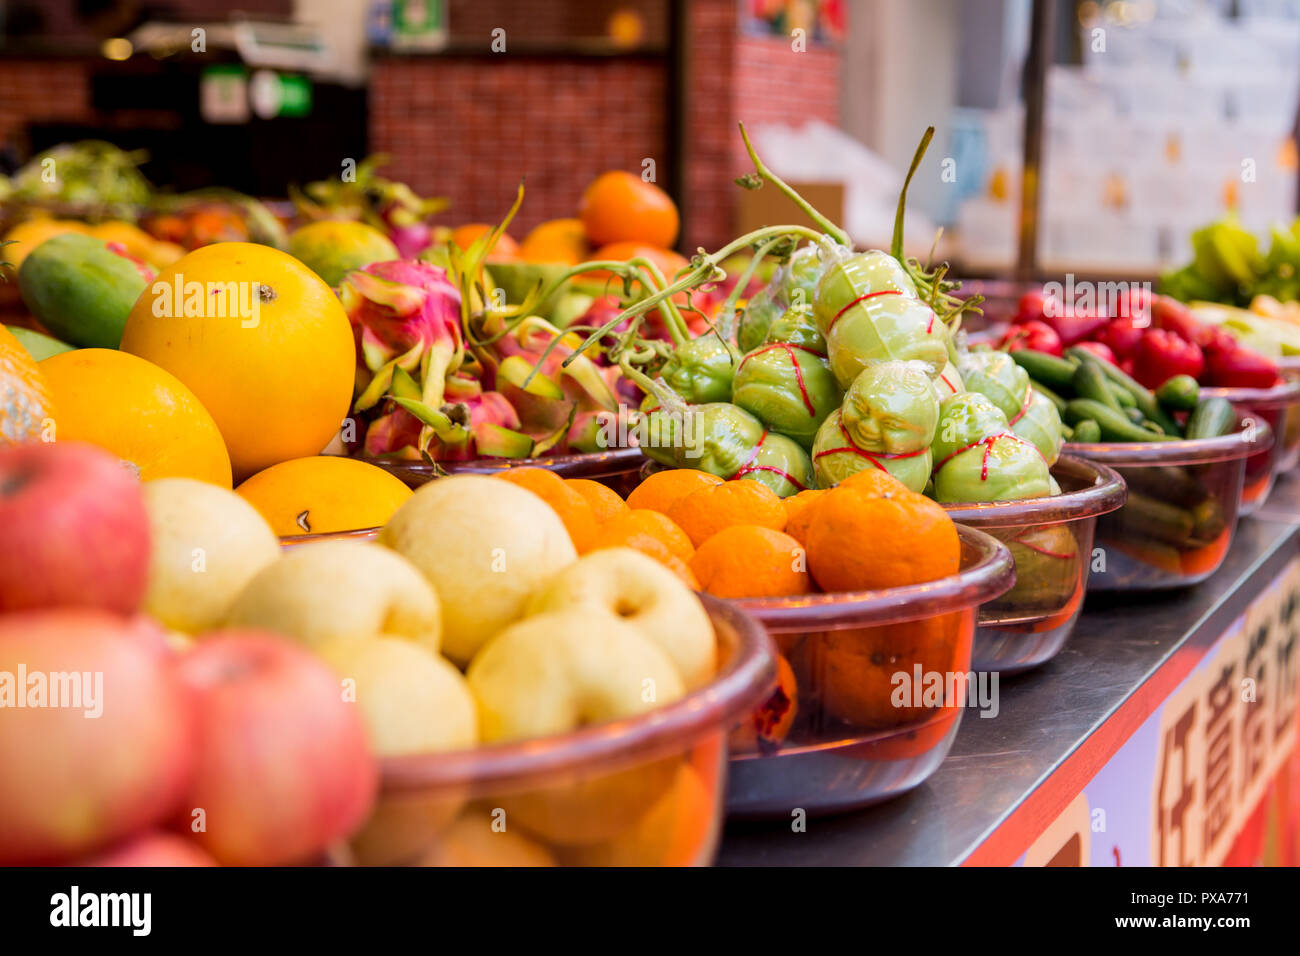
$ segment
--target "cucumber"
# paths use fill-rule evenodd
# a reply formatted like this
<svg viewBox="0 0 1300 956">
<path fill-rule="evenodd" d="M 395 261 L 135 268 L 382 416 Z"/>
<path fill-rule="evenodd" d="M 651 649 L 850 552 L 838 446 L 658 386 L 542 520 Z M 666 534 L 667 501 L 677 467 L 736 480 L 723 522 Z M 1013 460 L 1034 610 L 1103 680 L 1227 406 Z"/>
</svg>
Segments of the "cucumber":
<svg viewBox="0 0 1300 956">
<path fill-rule="evenodd" d="M 1025 349 L 1020 349 L 1009 353 L 1014 361 L 1028 372 L 1031 378 L 1037 383 L 1041 383 L 1053 389 L 1069 389 L 1075 371 L 1076 363 L 1040 351 Z"/>
<path fill-rule="evenodd" d="M 1072 346 L 1065 354 L 1080 361 L 1089 360 L 1095 362 L 1108 378 L 1128 391 L 1134 399 L 1136 405 L 1147 419 L 1158 424 L 1169 437 L 1181 434 L 1178 424 L 1161 407 L 1153 393 L 1113 364 L 1085 350 Z"/>
<path fill-rule="evenodd" d="M 1065 415 L 1067 423 L 1076 426 L 1083 421 L 1090 419 L 1095 422 L 1100 431 L 1101 438 L 1106 441 L 1119 442 L 1144 442 L 1173 440 L 1168 436 L 1152 433 L 1134 424 L 1121 412 L 1101 402 L 1089 399 L 1075 399 L 1068 403 Z"/>
<path fill-rule="evenodd" d="M 1106 378 L 1109 390 L 1121 407 L 1127 410 L 1136 408 L 1136 401 L 1132 394 L 1127 389 L 1112 381 L 1107 376 Z"/>
<path fill-rule="evenodd" d="M 1088 399 L 1099 402 L 1117 412 L 1121 412 L 1121 405 L 1109 388 L 1107 377 L 1098 365 L 1091 361 L 1082 361 L 1072 376 L 1072 384 L 1078 399 Z"/>
<path fill-rule="evenodd" d="M 1127 418 L 1135 425 L 1141 427 L 1144 425 L 1145 419 L 1140 410 L 1133 406 L 1129 406 L 1122 409 Z"/>
<path fill-rule="evenodd" d="M 1220 397 L 1215 397 L 1199 402 L 1189 417 L 1185 429 L 1185 437 L 1189 439 L 1200 439 L 1218 437 L 1229 434 L 1235 429 L 1237 420 L 1236 411 L 1228 400 Z"/>
<path fill-rule="evenodd" d="M 1146 495 L 1130 490 L 1120 518 L 1126 534 L 1138 533 L 1143 536 L 1172 546 L 1185 548 L 1191 546 L 1196 526 L 1196 517 L 1187 510 Z"/>
<path fill-rule="evenodd" d="M 1172 411 L 1193 411 L 1198 404 L 1199 386 L 1195 379 L 1188 375 L 1183 374 L 1172 377 L 1162 384 L 1156 391 L 1155 395 L 1161 406 Z"/>
<path fill-rule="evenodd" d="M 1100 442 L 1101 438 L 1100 428 L 1095 420 L 1089 419 L 1082 419 L 1073 427 L 1073 434 L 1070 439 L 1073 442 L 1084 444 Z"/>
</svg>

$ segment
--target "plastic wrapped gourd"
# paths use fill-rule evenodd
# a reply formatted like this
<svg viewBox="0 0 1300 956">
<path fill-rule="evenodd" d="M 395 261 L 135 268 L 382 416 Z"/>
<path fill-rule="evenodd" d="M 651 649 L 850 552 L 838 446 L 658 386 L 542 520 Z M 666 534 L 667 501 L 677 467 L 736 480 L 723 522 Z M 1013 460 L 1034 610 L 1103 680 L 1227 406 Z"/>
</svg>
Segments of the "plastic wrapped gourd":
<svg viewBox="0 0 1300 956">
<path fill-rule="evenodd" d="M 784 343 L 770 343 L 749 352 L 739 363 L 732 385 L 732 401 L 758 418 L 767 427 L 793 439 L 805 448 L 810 448 L 818 427 L 840 403 L 841 392 L 824 358 L 806 348 Z"/>
<path fill-rule="evenodd" d="M 1008 353 L 990 350 L 970 351 L 959 359 L 958 368 L 966 390 L 983 394 L 1001 409 L 1008 420 L 1015 418 L 1027 400 L 1030 388 L 1030 381 L 1027 371 L 1017 364 Z"/>
<path fill-rule="evenodd" d="M 837 410 L 827 417 L 818 432 L 813 444 L 812 459 L 818 487 L 828 488 L 865 469 L 875 468 L 888 472 L 913 491 L 920 492 L 924 490 L 930 477 L 932 459 L 930 449 L 926 447 L 914 452 L 899 454 L 869 451 L 856 445 L 848 434 L 842 423 L 841 412 Z"/>
<path fill-rule="evenodd" d="M 925 365 L 919 362 L 886 361 L 866 368 L 856 377 L 843 397 L 841 422 L 844 430 L 855 445 L 867 451 L 895 454 L 910 453 L 931 446 L 939 417 L 939 401 Z"/>
<path fill-rule="evenodd" d="M 1002 501 L 1041 497 L 1051 494 L 1052 481 L 1047 463 L 1033 444 L 1007 431 L 1002 434 L 988 436 L 936 463 L 934 478 L 934 497 L 942 503 Z"/>
<path fill-rule="evenodd" d="M 1033 443 L 1050 467 L 1056 463 L 1064 442 L 1063 427 L 1057 407 L 1040 392 L 1031 389 L 1029 400 L 1009 423 L 1013 433 Z"/>
<path fill-rule="evenodd" d="M 739 357 L 717 334 L 706 334 L 677 346 L 660 373 L 665 382 L 687 402 L 697 404 L 729 401 L 731 393 L 731 384 Z"/>
</svg>

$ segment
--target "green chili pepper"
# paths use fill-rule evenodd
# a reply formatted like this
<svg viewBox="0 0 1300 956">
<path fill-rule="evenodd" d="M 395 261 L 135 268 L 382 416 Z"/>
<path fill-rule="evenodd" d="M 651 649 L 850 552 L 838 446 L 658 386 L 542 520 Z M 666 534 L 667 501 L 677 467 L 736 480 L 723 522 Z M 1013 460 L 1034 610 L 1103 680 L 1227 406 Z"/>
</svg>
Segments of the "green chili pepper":
<svg viewBox="0 0 1300 956">
<path fill-rule="evenodd" d="M 929 448 L 900 455 L 865 450 L 855 444 L 843 424 L 841 412 L 837 410 L 824 421 L 813 443 L 812 459 L 817 482 L 820 487 L 828 488 L 865 469 L 876 468 L 888 472 L 913 491 L 921 492 L 928 484 L 931 468 L 931 453 Z"/>
<path fill-rule="evenodd" d="M 842 426 L 855 445 L 866 451 L 905 454 L 929 447 L 934 438 L 939 416 L 939 401 L 925 366 L 918 362 L 889 361 L 870 366 L 859 374 L 845 394 L 842 409 Z"/>
<path fill-rule="evenodd" d="M 673 352 L 660 373 L 665 382 L 689 404 L 701 404 L 729 401 L 731 394 L 731 386 L 738 359 L 731 347 L 717 335 L 707 334 L 679 345 Z"/>
<path fill-rule="evenodd" d="M 986 350 L 970 352 L 962 358 L 958 367 L 967 390 L 986 395 L 1004 414 L 1008 420 L 1015 418 L 1027 399 L 1030 387 L 1029 373 L 1006 352 Z"/>
<path fill-rule="evenodd" d="M 1031 442 L 1051 467 L 1057 461 L 1064 441 L 1063 430 L 1064 426 L 1056 405 L 1048 398 L 1033 388 L 1029 401 L 1021 410 L 1017 419 L 1009 422 L 1013 433 Z"/>
<path fill-rule="evenodd" d="M 801 346 L 784 343 L 770 343 L 749 352 L 740 362 L 732 383 L 732 402 L 759 418 L 769 428 L 792 438 L 805 448 L 810 448 L 817 429 L 829 414 L 839 406 L 842 395 L 825 359 Z"/>
</svg>

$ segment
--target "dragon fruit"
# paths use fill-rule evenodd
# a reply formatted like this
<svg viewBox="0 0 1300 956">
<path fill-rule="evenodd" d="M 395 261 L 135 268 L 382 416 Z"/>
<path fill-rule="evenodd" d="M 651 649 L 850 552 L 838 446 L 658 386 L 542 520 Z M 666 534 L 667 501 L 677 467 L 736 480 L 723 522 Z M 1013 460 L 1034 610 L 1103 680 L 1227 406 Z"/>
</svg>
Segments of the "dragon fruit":
<svg viewBox="0 0 1300 956">
<path fill-rule="evenodd" d="M 442 269 L 420 260 L 396 260 L 372 264 L 346 275 L 339 292 L 356 337 L 359 363 L 371 374 L 356 403 L 356 409 L 364 412 L 392 390 L 395 370 L 401 369 L 415 378 L 421 402 L 433 408 L 441 406 L 446 375 L 458 368 L 465 354 L 460 325 L 460 292 Z"/>
<path fill-rule="evenodd" d="M 424 437 L 425 424 L 416 414 L 399 404 L 391 411 L 372 421 L 365 436 L 365 450 L 367 455 L 417 459 L 426 455 L 435 461 L 461 461 L 483 456 L 498 457 L 529 457 L 534 447 L 532 440 L 518 431 L 520 424 L 518 415 L 503 395 L 494 391 L 485 391 L 477 379 L 462 371 L 447 377 L 446 404 L 441 407 L 456 427 L 446 432 L 435 431 L 431 437 Z"/>
</svg>

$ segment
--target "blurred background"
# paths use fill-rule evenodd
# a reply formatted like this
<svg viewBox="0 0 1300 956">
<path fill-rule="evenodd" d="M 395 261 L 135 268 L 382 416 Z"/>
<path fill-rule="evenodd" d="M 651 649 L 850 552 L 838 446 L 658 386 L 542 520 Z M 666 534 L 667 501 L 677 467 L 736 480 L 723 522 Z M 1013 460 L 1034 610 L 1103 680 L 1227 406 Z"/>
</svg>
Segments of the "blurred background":
<svg viewBox="0 0 1300 956">
<path fill-rule="evenodd" d="M 912 189 L 907 245 L 923 253 L 943 226 L 940 250 L 962 275 L 992 277 L 1064 272 L 1148 277 L 1188 259 L 1193 230 L 1232 211 L 1247 229 L 1262 232 L 1295 214 L 1300 0 L 460 0 L 0 0 L 0 172 L 12 174 L 58 144 L 98 139 L 132 152 L 151 191 L 166 195 L 215 186 L 278 202 L 304 183 L 338 177 L 346 161 L 384 153 L 383 176 L 449 202 L 436 223 L 497 222 L 504 215 L 523 176 L 529 193 L 512 232 L 573 213 L 585 185 L 607 168 L 647 172 L 678 201 L 684 223 L 679 249 L 720 245 L 744 227 L 794 214 L 769 195 L 741 191 L 731 181 L 749 167 L 735 124 L 744 120 L 769 166 L 802 189 L 864 245 L 887 243 L 902 175 L 927 124 L 938 131 Z M 9 186 L 10 203 L 41 193 L 29 164 L 26 191 Z M 91 201 L 108 187 L 87 172 Z M 38 199 L 69 200 L 50 185 Z"/>
</svg>

